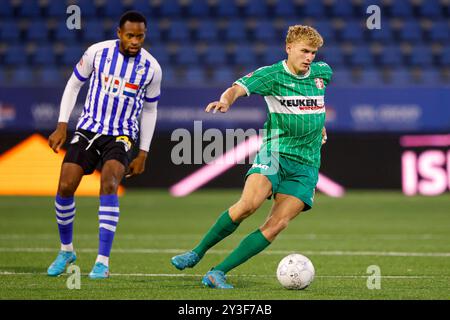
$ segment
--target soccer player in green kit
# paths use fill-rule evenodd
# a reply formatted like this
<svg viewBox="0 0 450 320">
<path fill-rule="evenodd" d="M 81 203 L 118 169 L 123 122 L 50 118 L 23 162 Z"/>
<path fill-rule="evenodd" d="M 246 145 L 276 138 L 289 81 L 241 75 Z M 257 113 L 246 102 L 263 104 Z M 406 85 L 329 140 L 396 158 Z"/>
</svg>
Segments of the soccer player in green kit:
<svg viewBox="0 0 450 320">
<path fill-rule="evenodd" d="M 243 239 L 239 245 L 219 264 L 212 268 L 201 280 L 204 285 L 214 288 L 227 289 L 234 287 L 226 281 L 226 273 L 240 265 L 263 250 L 272 243 L 277 236 L 300 212 L 309 210 L 313 204 L 315 188 L 318 181 L 321 145 L 326 141 L 324 95 L 326 86 L 329 82 L 332 74 L 331 68 L 324 62 L 313 63 L 317 51 L 324 44 L 321 36 L 313 27 L 298 25 L 289 27 L 286 39 L 287 59 L 269 66 L 262 67 L 238 80 L 220 96 L 220 100 L 210 103 L 206 108 L 205 112 L 227 112 L 230 107 L 239 97 L 258 94 L 264 97 L 267 104 L 267 120 L 264 126 L 266 130 L 261 148 L 246 176 L 246 182 L 240 199 L 221 215 L 196 247 L 185 253 L 172 257 L 171 262 L 179 270 L 194 267 L 210 248 L 234 232 L 242 221 L 254 213 L 266 199 L 273 196 L 274 200 L 270 213 L 261 227 Z"/>
</svg>

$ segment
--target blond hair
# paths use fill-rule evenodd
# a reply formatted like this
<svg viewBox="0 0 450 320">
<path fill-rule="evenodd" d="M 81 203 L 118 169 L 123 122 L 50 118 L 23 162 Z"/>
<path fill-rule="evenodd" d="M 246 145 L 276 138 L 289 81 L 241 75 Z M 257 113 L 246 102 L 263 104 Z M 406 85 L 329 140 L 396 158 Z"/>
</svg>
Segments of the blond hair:
<svg viewBox="0 0 450 320">
<path fill-rule="evenodd" d="M 321 48 L 324 42 L 322 37 L 317 30 L 312 27 L 303 25 L 294 25 L 289 27 L 286 38 L 286 43 L 292 43 L 298 41 L 303 41 L 307 44 L 313 46 L 311 47 Z"/>
</svg>

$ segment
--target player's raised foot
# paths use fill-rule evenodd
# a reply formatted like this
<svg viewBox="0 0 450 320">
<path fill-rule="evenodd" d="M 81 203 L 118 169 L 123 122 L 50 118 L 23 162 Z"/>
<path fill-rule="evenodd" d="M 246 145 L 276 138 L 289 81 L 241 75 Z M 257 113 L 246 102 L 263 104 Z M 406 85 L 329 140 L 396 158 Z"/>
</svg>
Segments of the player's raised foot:
<svg viewBox="0 0 450 320">
<path fill-rule="evenodd" d="M 64 251 L 60 250 L 58 254 L 56 259 L 55 260 L 48 268 L 47 272 L 48 276 L 52 276 L 55 277 L 60 275 L 65 272 L 66 269 L 68 265 L 76 261 L 76 256 L 75 252 L 71 251 Z"/>
<path fill-rule="evenodd" d="M 226 283 L 226 277 L 223 271 L 217 270 L 212 270 L 208 272 L 207 272 L 205 276 L 203 277 L 202 282 L 205 286 L 207 286 L 211 288 L 226 289 L 233 289 L 234 287 L 230 284 Z"/>
<path fill-rule="evenodd" d="M 182 254 L 172 257 L 171 262 L 177 269 L 182 270 L 186 268 L 191 268 L 195 266 L 200 260 L 200 259 L 199 255 L 195 252 L 193 251 L 189 251 Z"/>
<path fill-rule="evenodd" d="M 92 270 L 89 274 L 89 277 L 92 279 L 105 279 L 109 277 L 109 267 L 100 262 L 96 262 Z"/>
</svg>

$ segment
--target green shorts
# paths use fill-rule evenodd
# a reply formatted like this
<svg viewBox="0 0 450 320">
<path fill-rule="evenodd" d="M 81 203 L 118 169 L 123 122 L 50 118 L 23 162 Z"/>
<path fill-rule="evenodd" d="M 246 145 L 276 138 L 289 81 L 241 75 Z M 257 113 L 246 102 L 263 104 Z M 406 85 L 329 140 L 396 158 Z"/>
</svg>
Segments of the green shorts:
<svg viewBox="0 0 450 320">
<path fill-rule="evenodd" d="M 318 180 L 319 169 L 311 166 L 305 165 L 280 155 L 278 156 L 271 155 L 270 157 L 258 153 L 254 161 L 252 166 L 246 174 L 245 179 L 250 175 L 254 173 L 264 174 L 270 181 L 272 185 L 272 194 L 273 196 L 278 193 L 290 195 L 296 197 L 306 204 L 305 205 L 304 211 L 311 209 L 313 205 L 315 190 Z"/>
</svg>

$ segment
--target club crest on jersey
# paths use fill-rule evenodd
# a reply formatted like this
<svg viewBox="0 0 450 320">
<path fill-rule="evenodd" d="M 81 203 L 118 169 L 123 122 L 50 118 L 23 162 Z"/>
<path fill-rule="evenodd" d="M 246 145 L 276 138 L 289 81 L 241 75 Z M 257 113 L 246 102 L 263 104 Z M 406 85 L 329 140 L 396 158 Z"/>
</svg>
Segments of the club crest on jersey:
<svg viewBox="0 0 450 320">
<path fill-rule="evenodd" d="M 135 74 L 142 75 L 145 73 L 145 66 L 141 64 L 140 64 L 137 66 L 136 67 L 135 72 L 137 73 Z"/>
<path fill-rule="evenodd" d="M 101 78 L 102 86 L 102 90 L 117 97 L 120 93 L 121 94 L 128 97 L 134 98 L 138 92 L 139 86 L 135 84 L 127 82 L 121 78 L 116 76 L 106 75 L 102 72 Z"/>
<path fill-rule="evenodd" d="M 319 78 L 315 78 L 314 80 L 317 88 L 320 89 L 324 89 L 324 84 L 323 79 Z"/>
<path fill-rule="evenodd" d="M 127 153 L 130 149 L 132 145 L 128 137 L 126 136 L 119 136 L 117 137 L 116 138 L 116 142 L 123 143 L 124 145 L 125 150 Z"/>
</svg>

